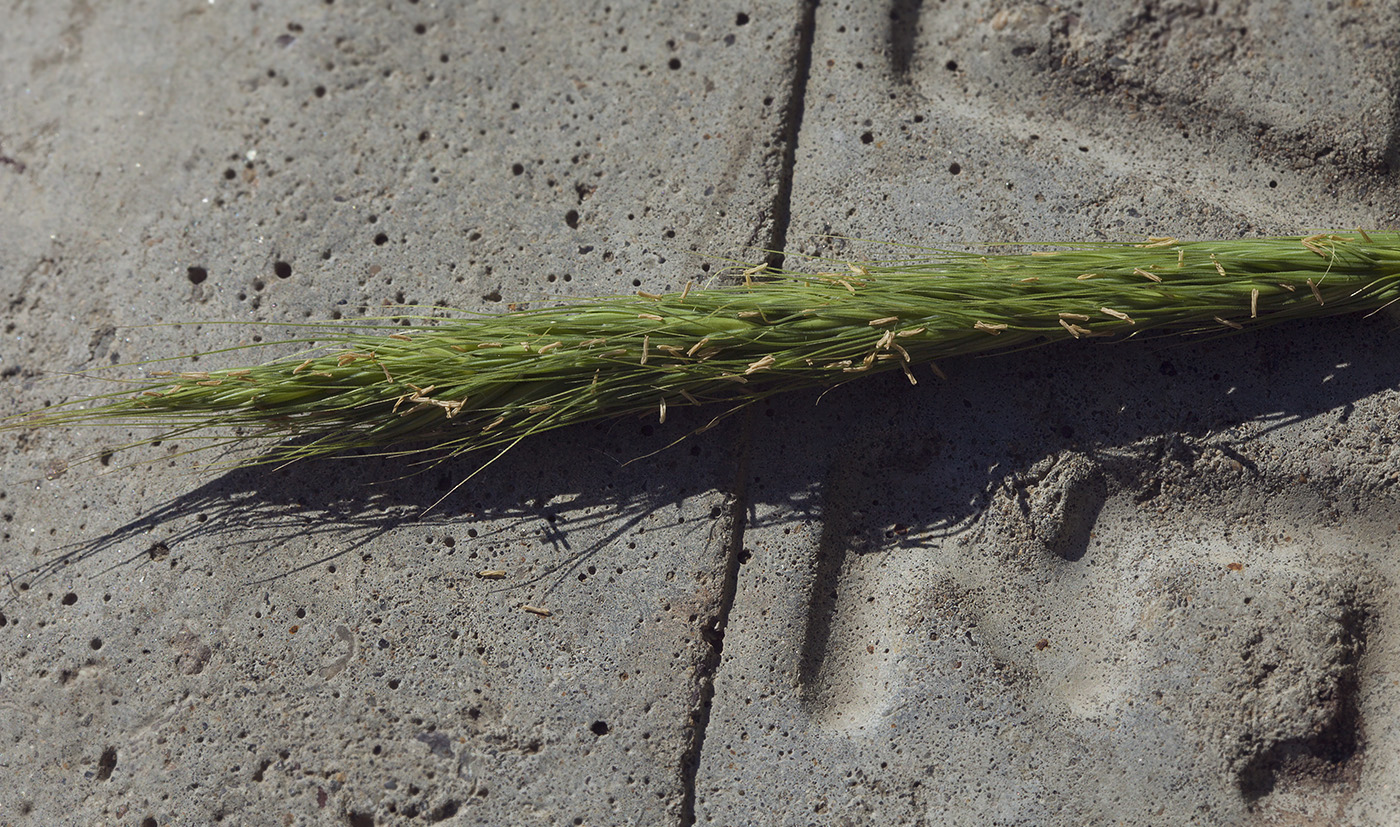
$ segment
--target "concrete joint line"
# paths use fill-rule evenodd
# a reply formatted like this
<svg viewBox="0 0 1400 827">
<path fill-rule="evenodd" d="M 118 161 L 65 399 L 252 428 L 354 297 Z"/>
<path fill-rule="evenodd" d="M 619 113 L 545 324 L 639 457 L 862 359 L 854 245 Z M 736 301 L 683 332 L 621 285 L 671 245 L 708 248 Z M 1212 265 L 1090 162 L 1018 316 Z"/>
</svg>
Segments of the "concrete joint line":
<svg viewBox="0 0 1400 827">
<path fill-rule="evenodd" d="M 682 827 L 690 827 L 695 824 L 696 783 L 715 691 L 715 677 L 722 658 L 724 633 L 737 595 L 740 563 L 749 509 L 747 486 L 752 440 L 753 416 L 751 407 L 744 412 L 739 441 L 735 453 L 734 478 L 726 504 L 729 533 L 725 541 L 725 566 L 719 603 L 715 615 L 701 631 L 710 649 L 700 667 L 698 696 L 691 713 L 691 730 L 689 744 L 681 759 L 680 772 L 684 791 L 679 822 Z"/>
<path fill-rule="evenodd" d="M 753 418 L 751 407 L 745 414 L 738 448 L 735 476 L 728 505 L 730 522 L 723 585 L 718 611 L 711 625 L 703 631 L 711 647 L 703 665 L 698 699 L 692 713 L 690 744 L 682 756 L 680 770 L 684 790 L 679 822 L 682 827 L 692 827 L 696 822 L 696 783 L 715 691 L 715 675 L 721 663 L 724 631 L 738 590 L 739 562 L 743 550 L 748 508 L 747 483 Z M 783 266 L 791 215 L 791 203 L 795 168 L 815 37 L 817 0 L 808 0 L 801 6 L 788 100 L 785 104 L 781 134 L 783 149 L 777 187 L 773 198 L 771 232 L 766 246 L 770 251 L 767 264 L 775 269 Z"/>
<path fill-rule="evenodd" d="M 767 244 L 769 252 L 767 264 L 774 269 L 782 268 L 791 218 L 791 203 L 798 144 L 800 139 L 816 29 L 816 11 L 820 0 L 807 0 L 801 8 L 797 34 L 797 46 L 794 53 L 789 97 L 785 104 L 780 134 L 783 148 L 778 180 L 771 210 L 772 217 L 771 234 Z"/>
</svg>

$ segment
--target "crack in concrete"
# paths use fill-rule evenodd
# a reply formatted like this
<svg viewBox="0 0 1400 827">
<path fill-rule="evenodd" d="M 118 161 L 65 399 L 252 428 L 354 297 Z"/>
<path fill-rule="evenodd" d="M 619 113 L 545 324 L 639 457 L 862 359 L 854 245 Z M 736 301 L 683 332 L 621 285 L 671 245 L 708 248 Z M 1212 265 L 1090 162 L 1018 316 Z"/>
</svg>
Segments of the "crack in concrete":
<svg viewBox="0 0 1400 827">
<path fill-rule="evenodd" d="M 820 0 L 808 0 L 803 6 L 798 27 L 798 43 L 795 51 L 791 92 L 783 114 L 784 125 L 782 130 L 783 150 L 780 172 L 772 209 L 772 233 L 768 245 L 769 253 L 767 263 L 770 268 L 777 269 L 782 268 L 791 216 L 791 202 L 799 138 L 802 127 L 816 28 L 816 11 Z"/>
<path fill-rule="evenodd" d="M 737 448 L 735 475 L 727 505 L 730 527 L 725 549 L 725 563 L 719 607 L 702 632 L 710 651 L 699 668 L 700 685 L 691 715 L 691 737 L 680 764 L 683 794 L 679 824 L 683 827 L 692 827 L 695 823 L 696 783 L 715 691 L 715 676 L 722 658 L 725 629 L 737 594 L 740 564 L 747 521 L 748 501 L 747 487 L 753 418 L 751 408 L 745 412 Z"/>
<path fill-rule="evenodd" d="M 736 457 L 737 466 L 728 504 L 730 523 L 725 555 L 726 560 L 719 605 L 713 621 L 702 632 L 709 647 L 709 653 L 700 667 L 700 684 L 697 701 L 692 712 L 690 741 L 681 759 L 680 771 L 683 789 L 679 823 L 683 827 L 693 827 L 696 822 L 696 784 L 715 692 L 715 677 L 722 659 L 724 633 L 736 596 L 749 506 L 747 488 L 753 418 L 751 408 L 745 413 Z M 774 269 L 782 268 L 791 216 L 791 203 L 799 137 L 801 130 L 815 34 L 818 0 L 808 0 L 802 5 L 798 25 L 792 84 L 783 117 L 783 150 L 779 177 L 771 211 L 772 221 L 767 264 Z"/>
</svg>

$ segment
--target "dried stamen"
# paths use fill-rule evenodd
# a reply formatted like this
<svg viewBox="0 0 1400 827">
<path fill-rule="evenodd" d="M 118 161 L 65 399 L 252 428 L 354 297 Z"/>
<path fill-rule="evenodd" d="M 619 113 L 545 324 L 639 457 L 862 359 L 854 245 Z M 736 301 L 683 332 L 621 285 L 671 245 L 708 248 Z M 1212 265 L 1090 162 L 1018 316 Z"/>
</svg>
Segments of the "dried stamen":
<svg viewBox="0 0 1400 827">
<path fill-rule="evenodd" d="M 1315 282 L 1310 277 L 1306 282 L 1313 294 L 1319 305 L 1325 305 L 1321 292 Z"/>
<path fill-rule="evenodd" d="M 777 361 L 773 356 L 768 355 L 748 365 L 744 375 L 750 375 L 759 371 L 770 368 Z"/>
</svg>

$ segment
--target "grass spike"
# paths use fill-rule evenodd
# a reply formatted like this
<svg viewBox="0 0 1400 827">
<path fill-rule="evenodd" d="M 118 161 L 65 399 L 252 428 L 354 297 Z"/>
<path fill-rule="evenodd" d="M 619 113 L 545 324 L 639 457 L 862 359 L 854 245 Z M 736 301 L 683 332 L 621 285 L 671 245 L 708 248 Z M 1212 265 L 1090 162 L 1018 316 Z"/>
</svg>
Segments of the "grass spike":
<svg viewBox="0 0 1400 827">
<path fill-rule="evenodd" d="M 207 435 L 212 446 L 256 440 L 270 448 L 259 462 L 280 463 L 362 449 L 397 455 L 432 449 L 448 456 L 484 449 L 504 450 L 526 438 L 579 422 L 622 415 L 666 415 L 669 406 L 719 404 L 732 410 L 785 391 L 834 386 L 860 376 L 897 370 L 915 382 L 910 366 L 924 364 L 943 377 L 936 363 L 952 357 L 1015 350 L 1056 341 L 1250 329 L 1302 318 L 1378 310 L 1400 300 L 1400 232 L 1331 231 L 1302 236 L 1215 241 L 1152 237 L 1144 243 L 1068 243 L 1035 255 L 929 251 L 908 259 L 821 264 L 848 274 L 776 271 L 764 264 L 744 271 L 737 286 L 584 300 L 497 315 L 471 315 L 403 328 L 404 317 L 304 325 L 304 338 L 281 340 L 307 348 L 291 359 L 232 370 L 157 372 L 124 383 L 125 391 L 66 403 L 0 422 L 5 430 L 102 424 L 153 427 L 162 437 Z"/>
</svg>

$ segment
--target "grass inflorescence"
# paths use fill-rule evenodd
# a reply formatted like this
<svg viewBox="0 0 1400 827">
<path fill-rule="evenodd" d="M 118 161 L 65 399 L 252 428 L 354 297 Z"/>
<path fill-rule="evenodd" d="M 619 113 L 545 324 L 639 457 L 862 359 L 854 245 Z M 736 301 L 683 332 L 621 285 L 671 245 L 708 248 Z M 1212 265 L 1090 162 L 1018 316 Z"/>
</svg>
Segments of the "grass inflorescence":
<svg viewBox="0 0 1400 827">
<path fill-rule="evenodd" d="M 665 294 L 604 298 L 505 314 L 454 318 L 432 325 L 340 323 L 308 326 L 317 348 L 302 357 L 239 369 L 146 375 L 131 392 L 68 403 L 7 423 L 8 428 L 98 423 L 155 426 L 162 435 L 214 434 L 218 443 L 267 440 L 266 461 L 290 461 L 367 448 L 390 453 L 434 449 L 445 455 L 511 445 L 544 431 L 604 417 L 650 412 L 664 422 L 669 408 L 717 403 L 728 411 L 780 392 L 832 385 L 875 373 L 900 371 L 912 382 L 938 360 L 1066 340 L 1137 336 L 1149 331 L 1209 333 L 1241 330 L 1298 318 L 1377 309 L 1400 299 L 1400 234 L 1357 231 L 1297 237 L 1189 242 L 1157 237 L 1141 243 L 1084 243 L 1033 254 L 930 253 L 905 261 L 840 265 L 840 271 L 816 273 L 747 271 L 742 285 Z"/>
</svg>

